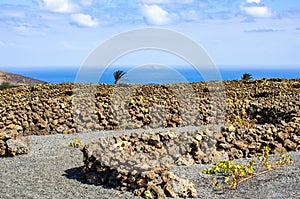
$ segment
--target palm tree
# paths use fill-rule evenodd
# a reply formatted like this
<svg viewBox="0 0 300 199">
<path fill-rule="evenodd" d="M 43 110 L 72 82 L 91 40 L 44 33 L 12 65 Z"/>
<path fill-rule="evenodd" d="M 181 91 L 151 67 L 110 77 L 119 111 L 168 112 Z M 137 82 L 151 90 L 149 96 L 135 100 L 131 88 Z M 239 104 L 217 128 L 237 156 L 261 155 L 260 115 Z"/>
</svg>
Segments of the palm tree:
<svg viewBox="0 0 300 199">
<path fill-rule="evenodd" d="M 252 79 L 252 75 L 248 73 L 244 73 L 241 78 L 241 80 L 248 80 Z"/>
<path fill-rule="evenodd" d="M 117 71 L 115 71 L 113 75 L 114 75 L 115 80 L 114 84 L 118 84 L 117 83 L 126 73 L 126 72 L 119 70 Z"/>
</svg>

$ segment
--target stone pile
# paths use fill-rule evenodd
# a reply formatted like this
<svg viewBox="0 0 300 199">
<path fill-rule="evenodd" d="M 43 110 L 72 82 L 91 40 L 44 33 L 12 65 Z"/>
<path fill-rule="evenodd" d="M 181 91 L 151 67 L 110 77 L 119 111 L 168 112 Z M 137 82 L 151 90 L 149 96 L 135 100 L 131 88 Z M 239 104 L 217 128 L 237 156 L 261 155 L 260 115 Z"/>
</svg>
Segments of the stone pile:
<svg viewBox="0 0 300 199">
<path fill-rule="evenodd" d="M 184 83 L 165 85 L 146 85 L 126 84 L 110 85 L 102 84 L 96 85 L 67 83 L 56 85 L 49 84 L 32 86 L 22 86 L 0 91 L 0 132 L 15 133 L 22 135 L 38 135 L 62 133 L 63 134 L 89 132 L 104 130 L 114 130 L 144 128 L 195 126 L 211 124 L 231 124 L 235 127 L 241 126 L 247 128 L 253 128 L 257 125 L 271 124 L 277 127 L 283 121 L 288 124 L 292 122 L 296 123 L 294 119 L 300 108 L 299 96 L 300 90 L 300 80 L 267 79 L 252 81 L 224 81 L 222 86 L 219 82 L 209 83 Z M 298 125 L 295 131 L 299 131 Z"/>
<path fill-rule="evenodd" d="M 89 132 L 104 130 L 115 130 L 145 128 L 197 126 L 203 126 L 202 130 L 186 132 L 165 132 L 155 133 L 146 131 L 142 134 L 123 135 L 99 139 L 85 146 L 83 150 L 85 161 L 83 175 L 90 183 L 101 184 L 106 184 L 120 190 L 130 190 L 136 194 L 151 198 L 156 198 L 168 196 L 175 197 L 193 197 L 197 195 L 191 183 L 170 173 L 170 166 L 175 165 L 188 165 L 204 163 L 210 163 L 223 159 L 231 159 L 249 157 L 262 153 L 263 147 L 268 145 L 271 149 L 271 153 L 300 150 L 300 79 L 264 79 L 252 81 L 224 81 L 222 86 L 219 82 L 201 83 L 185 83 L 165 85 L 144 85 L 126 84 L 110 85 L 102 84 L 96 85 L 67 83 L 56 85 L 21 86 L 5 90 L 0 92 L 0 156 L 12 156 L 29 152 L 26 148 L 12 137 L 19 135 L 28 135 L 63 134 Z"/>
<path fill-rule="evenodd" d="M 82 172 L 84 177 L 89 183 L 100 184 L 105 184 L 120 190 L 132 191 L 136 194 L 152 198 L 171 197 L 197 197 L 195 187 L 187 180 L 181 179 L 168 171 L 174 165 L 190 165 L 203 162 L 212 162 L 218 160 L 226 152 L 216 150 L 216 142 L 212 135 L 205 134 L 210 131 L 195 131 L 176 133 L 172 131 L 162 132 L 156 133 L 147 131 L 142 134 L 134 133 L 127 135 L 116 136 L 98 139 L 87 145 L 83 149 L 85 166 Z"/>
<path fill-rule="evenodd" d="M 21 155 L 29 153 L 29 143 L 22 142 L 20 139 L 16 138 L 16 136 L 9 135 L 4 132 L 1 132 L 0 135 L 0 157 L 12 157 L 17 155 Z"/>
<path fill-rule="evenodd" d="M 279 153 L 284 153 L 289 151 L 293 151 L 300 150 L 300 134 L 298 130 L 295 130 L 300 128 L 300 123 L 288 123 L 282 122 L 281 125 L 276 126 L 272 124 L 267 124 L 263 126 L 256 126 L 248 129 L 240 126 L 235 127 L 231 126 L 223 128 L 221 132 L 214 134 L 217 141 L 217 146 L 218 150 L 225 150 L 228 154 L 229 159 L 234 159 L 241 158 L 252 157 L 263 152 L 263 147 L 267 146 L 271 149 L 270 154 Z"/>
<path fill-rule="evenodd" d="M 55 85 L 45 84 L 47 85 L 27 86 L 21 86 L 1 91 L 0 104 L 0 130 L 9 133 L 17 133 L 21 135 L 39 135 L 63 133 L 75 133 L 76 131 L 72 114 L 72 84 Z"/>
<path fill-rule="evenodd" d="M 248 129 L 232 126 L 222 127 L 219 131 L 215 128 L 191 131 L 168 131 L 155 133 L 150 131 L 146 131 L 142 133 L 133 133 L 129 135 L 124 134 L 120 136 L 115 136 L 98 139 L 87 145 L 82 149 L 84 158 L 83 178 L 89 182 L 98 185 L 106 185 L 121 190 L 132 191 L 134 194 L 148 198 L 173 197 L 196 197 L 196 191 L 191 183 L 185 180 L 179 178 L 170 173 L 170 168 L 175 165 L 187 165 L 213 163 L 220 160 L 253 157 L 263 152 L 264 146 L 269 146 L 272 153 L 283 153 L 287 151 L 296 150 L 300 150 L 300 136 L 299 131 L 294 133 L 289 134 L 282 131 L 285 128 L 293 128 L 282 122 L 283 127 L 281 129 L 273 125 L 259 126 Z M 175 184 L 174 179 L 178 179 Z"/>
</svg>

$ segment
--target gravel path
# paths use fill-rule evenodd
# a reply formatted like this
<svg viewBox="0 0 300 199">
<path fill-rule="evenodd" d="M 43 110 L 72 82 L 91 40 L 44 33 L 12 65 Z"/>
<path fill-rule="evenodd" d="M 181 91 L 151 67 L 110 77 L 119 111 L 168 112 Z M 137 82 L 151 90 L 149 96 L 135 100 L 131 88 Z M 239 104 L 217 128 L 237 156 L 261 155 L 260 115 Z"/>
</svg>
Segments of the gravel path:
<svg viewBox="0 0 300 199">
<path fill-rule="evenodd" d="M 100 186 L 90 185 L 81 180 L 81 171 L 83 164 L 81 151 L 68 145 L 76 136 L 85 144 L 90 142 L 90 140 L 102 136 L 124 133 L 124 131 L 120 132 L 104 132 L 70 135 L 29 136 L 31 150 L 29 154 L 11 158 L 0 158 L 0 198 L 34 198 L 38 199 L 45 198 L 107 198 L 140 198 L 134 196 L 129 192 L 122 192 Z M 195 165 L 188 167 L 177 167 L 173 168 L 174 173 L 181 177 L 190 179 L 196 186 L 200 198 L 283 198 L 300 199 L 300 152 L 289 152 L 296 164 L 289 166 L 284 166 L 277 170 L 242 183 L 236 190 L 226 191 L 214 191 L 211 186 L 211 176 L 201 174 L 201 170 L 211 165 Z M 125 132 L 130 134 L 130 131 Z"/>
</svg>

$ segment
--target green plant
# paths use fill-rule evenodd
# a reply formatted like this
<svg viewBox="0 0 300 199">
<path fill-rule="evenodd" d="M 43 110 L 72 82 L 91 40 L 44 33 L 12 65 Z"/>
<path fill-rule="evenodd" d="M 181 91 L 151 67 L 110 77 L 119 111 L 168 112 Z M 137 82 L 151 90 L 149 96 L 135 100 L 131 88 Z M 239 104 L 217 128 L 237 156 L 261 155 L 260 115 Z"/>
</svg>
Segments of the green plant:
<svg viewBox="0 0 300 199">
<path fill-rule="evenodd" d="M 12 85 L 8 82 L 2 82 L 0 85 L 0 90 L 4 90 L 12 87 L 14 86 Z"/>
<path fill-rule="evenodd" d="M 243 120 L 240 118 L 236 118 L 235 122 L 239 123 L 241 126 L 243 124 Z"/>
<path fill-rule="evenodd" d="M 248 80 L 252 79 L 252 75 L 248 73 L 244 73 L 241 78 L 241 80 Z"/>
<path fill-rule="evenodd" d="M 69 147 L 70 146 L 77 148 L 82 148 L 83 146 L 82 141 L 81 143 L 81 139 L 80 141 L 79 139 L 75 137 L 74 140 L 74 142 L 69 143 Z"/>
<path fill-rule="evenodd" d="M 245 181 L 266 173 L 278 168 L 283 165 L 290 165 L 294 163 L 290 155 L 282 154 L 280 159 L 274 163 L 269 162 L 269 157 L 270 147 L 264 147 L 262 156 L 258 156 L 262 170 L 260 171 L 255 171 L 253 167 L 256 163 L 253 159 L 246 164 L 238 163 L 234 163 L 229 160 L 223 160 L 216 163 L 216 165 L 211 168 L 206 169 L 202 170 L 202 174 L 215 174 L 219 173 L 222 174 L 221 181 L 214 177 L 212 181 L 212 186 L 218 189 L 228 188 L 231 189 L 236 189 L 237 185 Z M 221 186 L 224 185 L 226 186 Z"/>
<path fill-rule="evenodd" d="M 118 84 L 117 83 L 126 73 L 126 72 L 119 70 L 117 71 L 115 71 L 113 75 L 114 75 L 115 82 L 114 83 L 114 84 Z"/>
</svg>

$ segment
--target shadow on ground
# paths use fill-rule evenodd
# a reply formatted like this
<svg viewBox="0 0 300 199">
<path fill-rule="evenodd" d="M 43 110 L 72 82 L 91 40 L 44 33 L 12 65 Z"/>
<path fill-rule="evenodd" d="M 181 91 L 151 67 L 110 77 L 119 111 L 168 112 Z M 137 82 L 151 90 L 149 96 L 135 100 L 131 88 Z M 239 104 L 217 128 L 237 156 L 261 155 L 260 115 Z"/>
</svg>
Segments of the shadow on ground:
<svg viewBox="0 0 300 199">
<path fill-rule="evenodd" d="M 82 174 L 81 172 L 83 168 L 83 166 L 79 167 L 77 167 L 65 170 L 64 172 L 66 172 L 61 176 L 64 176 L 69 179 L 76 180 L 84 184 L 89 184 L 86 180 L 82 179 Z"/>
<path fill-rule="evenodd" d="M 95 186 L 99 185 L 103 188 L 107 189 L 111 189 L 112 187 L 109 186 L 104 184 L 102 185 L 98 184 L 94 184 L 90 183 L 86 180 L 85 181 L 82 177 L 82 172 L 81 174 L 83 167 L 82 165 L 81 167 L 77 167 L 69 169 L 68 169 L 64 171 L 65 173 L 61 175 L 69 179 L 78 181 L 79 182 L 83 184 L 92 185 L 97 185 Z"/>
</svg>

